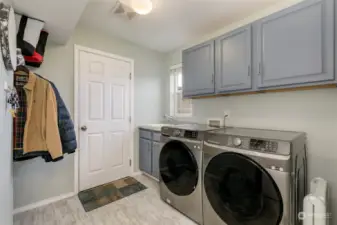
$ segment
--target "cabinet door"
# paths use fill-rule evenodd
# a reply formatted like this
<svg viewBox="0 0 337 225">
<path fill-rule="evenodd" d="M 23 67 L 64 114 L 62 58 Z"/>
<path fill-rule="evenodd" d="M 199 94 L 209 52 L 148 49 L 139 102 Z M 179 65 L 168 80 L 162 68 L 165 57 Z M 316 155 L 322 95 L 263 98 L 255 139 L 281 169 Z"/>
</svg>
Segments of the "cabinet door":
<svg viewBox="0 0 337 225">
<path fill-rule="evenodd" d="M 216 40 L 215 47 L 216 81 L 216 93 L 234 90 L 240 90 L 249 89 L 252 87 L 251 70 L 251 63 L 252 59 L 251 52 L 252 44 L 251 25 L 244 27 L 239 29 L 220 37 Z"/>
<path fill-rule="evenodd" d="M 162 146 L 162 144 L 157 142 L 153 142 L 152 145 L 152 176 L 153 176 L 158 179 L 160 179 L 159 162 L 160 153 Z"/>
<path fill-rule="evenodd" d="M 183 95 L 186 97 L 199 95 L 210 94 L 214 93 L 214 41 L 210 41 L 194 47 L 183 51 Z"/>
<path fill-rule="evenodd" d="M 259 73 L 257 82 L 259 87 L 266 87 L 323 81 L 334 80 L 334 0 L 307 0 L 294 6 L 267 17 L 258 22 L 258 37 Z"/>
<path fill-rule="evenodd" d="M 151 147 L 151 142 L 152 141 L 141 138 L 139 140 L 139 166 L 140 170 L 149 174 L 153 173 L 152 172 L 152 155 L 151 151 L 152 151 Z"/>
</svg>

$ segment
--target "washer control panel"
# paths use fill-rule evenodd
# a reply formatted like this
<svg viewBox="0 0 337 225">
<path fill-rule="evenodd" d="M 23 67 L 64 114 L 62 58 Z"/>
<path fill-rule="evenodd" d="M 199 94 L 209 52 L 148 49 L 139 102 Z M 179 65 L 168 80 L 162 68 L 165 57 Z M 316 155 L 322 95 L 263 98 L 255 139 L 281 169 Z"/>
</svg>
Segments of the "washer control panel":
<svg viewBox="0 0 337 225">
<path fill-rule="evenodd" d="M 258 139 L 250 139 L 250 141 L 249 145 L 250 149 L 260 151 L 273 152 L 277 152 L 278 148 L 278 143 L 273 141 L 269 141 Z"/>
<path fill-rule="evenodd" d="M 182 130 L 177 129 L 173 131 L 173 136 L 178 137 L 180 136 L 182 132 L 180 131 Z"/>
<path fill-rule="evenodd" d="M 238 138 L 234 138 L 233 142 L 234 146 L 238 147 L 239 146 L 243 143 L 242 142 L 241 138 L 237 137 Z"/>
<path fill-rule="evenodd" d="M 229 135 L 228 140 L 227 146 L 232 147 L 243 149 L 249 149 L 249 139 L 242 137 L 238 137 L 230 136 Z"/>
<path fill-rule="evenodd" d="M 196 131 L 192 131 L 186 130 L 184 133 L 184 138 L 195 139 L 199 138 L 198 137 L 198 132 Z"/>
<path fill-rule="evenodd" d="M 204 131 L 200 131 L 191 129 L 186 129 L 178 127 L 162 127 L 161 131 L 161 135 L 163 136 L 170 137 L 180 138 L 192 140 L 203 141 L 204 139 Z"/>
<path fill-rule="evenodd" d="M 174 129 L 172 133 L 173 138 L 174 137 L 178 137 L 192 139 L 198 139 L 198 134 L 200 134 L 196 131 L 183 130 L 179 129 Z"/>
</svg>

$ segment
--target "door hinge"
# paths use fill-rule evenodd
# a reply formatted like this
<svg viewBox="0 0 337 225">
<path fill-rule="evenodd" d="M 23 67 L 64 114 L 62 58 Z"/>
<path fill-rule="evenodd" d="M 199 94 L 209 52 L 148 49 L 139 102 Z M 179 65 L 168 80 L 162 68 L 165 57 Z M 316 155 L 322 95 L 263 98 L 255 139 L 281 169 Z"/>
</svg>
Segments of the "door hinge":
<svg viewBox="0 0 337 225">
<path fill-rule="evenodd" d="M 132 78 L 132 74 L 130 72 L 129 77 L 130 81 Z"/>
<path fill-rule="evenodd" d="M 129 159 L 129 164 L 131 168 L 132 165 L 132 161 L 133 160 Z"/>
</svg>

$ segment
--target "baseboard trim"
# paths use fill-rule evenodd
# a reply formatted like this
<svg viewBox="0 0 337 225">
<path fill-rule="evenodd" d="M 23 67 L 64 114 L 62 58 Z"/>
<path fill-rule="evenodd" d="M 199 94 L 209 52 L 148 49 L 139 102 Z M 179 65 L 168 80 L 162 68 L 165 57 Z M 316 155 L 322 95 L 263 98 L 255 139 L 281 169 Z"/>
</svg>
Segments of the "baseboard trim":
<svg viewBox="0 0 337 225">
<path fill-rule="evenodd" d="M 132 177 L 137 176 L 144 174 L 140 171 L 136 172 L 133 172 L 131 176 L 134 176 Z"/>
<path fill-rule="evenodd" d="M 159 182 L 159 180 L 153 176 L 144 172 L 141 172 L 141 174 L 149 178 L 155 180 L 153 181 Z"/>
<path fill-rule="evenodd" d="M 41 207 L 52 203 L 65 199 L 75 196 L 76 194 L 75 192 L 71 192 L 71 193 L 64 194 L 56 197 L 54 197 L 47 199 L 34 203 L 18 208 L 13 210 L 13 215 L 15 215 L 19 213 L 25 212 L 33 209 Z"/>
</svg>

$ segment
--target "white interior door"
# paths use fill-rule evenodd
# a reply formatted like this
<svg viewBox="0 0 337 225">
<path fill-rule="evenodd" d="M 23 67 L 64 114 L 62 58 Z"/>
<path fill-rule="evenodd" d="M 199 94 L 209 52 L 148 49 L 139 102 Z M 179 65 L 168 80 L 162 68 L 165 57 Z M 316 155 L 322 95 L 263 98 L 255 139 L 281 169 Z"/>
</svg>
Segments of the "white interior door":
<svg viewBox="0 0 337 225">
<path fill-rule="evenodd" d="M 130 76 L 132 64 L 130 62 L 103 55 L 87 52 L 80 49 L 79 56 L 79 115 L 80 119 L 79 124 L 80 128 L 80 159 L 79 178 L 80 190 L 84 190 L 93 187 L 130 175 L 131 171 L 130 164 L 130 125 Z"/>
</svg>

